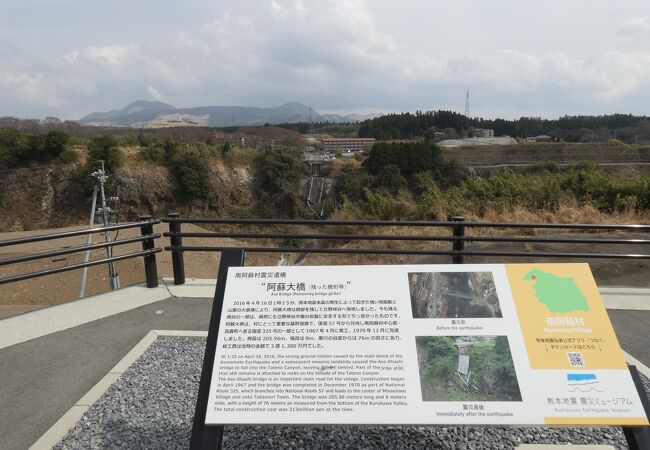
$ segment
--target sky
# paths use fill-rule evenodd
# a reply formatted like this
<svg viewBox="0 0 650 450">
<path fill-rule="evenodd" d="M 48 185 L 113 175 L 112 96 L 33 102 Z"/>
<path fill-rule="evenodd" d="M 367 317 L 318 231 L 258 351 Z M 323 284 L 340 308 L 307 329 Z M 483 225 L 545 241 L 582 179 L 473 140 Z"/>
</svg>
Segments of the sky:
<svg viewBox="0 0 650 450">
<path fill-rule="evenodd" d="M 118 109 L 138 99 L 163 101 L 177 107 L 234 105 L 269 107 L 297 100 L 319 112 L 376 113 L 446 109 L 464 112 L 467 89 L 470 93 L 470 116 L 513 118 L 524 116 L 558 117 L 563 115 L 626 113 L 650 115 L 650 1 L 646 0 L 365 0 L 219 0 L 110 0 L 3 0 L 0 4 L 0 116 L 77 119 L 91 112 Z"/>
</svg>

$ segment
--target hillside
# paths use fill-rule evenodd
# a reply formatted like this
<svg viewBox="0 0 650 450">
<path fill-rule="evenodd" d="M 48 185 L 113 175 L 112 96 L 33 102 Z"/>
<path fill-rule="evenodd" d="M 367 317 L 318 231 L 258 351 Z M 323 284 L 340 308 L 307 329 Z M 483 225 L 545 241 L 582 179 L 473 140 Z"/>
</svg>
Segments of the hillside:
<svg viewBox="0 0 650 450">
<path fill-rule="evenodd" d="M 330 190 L 323 205 L 326 217 L 373 219 L 445 219 L 453 214 L 506 216 L 518 208 L 548 221 L 548 214 L 558 214 L 562 211 L 585 211 L 588 217 L 595 206 L 602 214 L 620 214 L 634 220 L 647 214 L 647 174 L 650 167 L 650 148 L 644 147 L 562 144 L 519 145 L 510 147 L 443 149 L 428 176 L 421 160 L 412 167 L 400 167 L 409 160 L 398 156 L 396 161 L 380 162 L 378 167 L 349 158 L 339 158 L 322 170 Z M 119 221 L 132 220 L 143 213 L 161 217 L 172 210 L 195 216 L 312 217 L 314 213 L 305 206 L 305 190 L 309 186 L 307 170 L 300 153 L 283 145 L 295 145 L 294 132 L 263 126 L 262 131 L 276 133 L 259 137 L 263 140 L 274 136 L 280 151 L 272 152 L 250 148 L 235 148 L 225 155 L 220 144 L 188 143 L 170 145 L 155 141 L 145 146 L 132 143 L 121 143 L 122 164 L 114 168 L 107 185 L 109 195 L 119 197 Z M 69 145 L 66 152 L 74 154 L 77 162 L 65 164 L 58 158 L 46 164 L 38 160 L 21 167 L 3 171 L 0 180 L 0 208 L 10 213 L 0 215 L 0 231 L 30 230 L 87 223 L 92 191 L 87 145 Z M 396 163 L 398 167 L 386 171 L 381 167 Z M 257 142 L 250 136 L 248 145 Z M 599 170 L 593 163 L 603 164 Z"/>
<path fill-rule="evenodd" d="M 233 206 L 244 208 L 252 203 L 252 175 L 248 166 L 225 167 L 221 161 L 213 160 L 209 168 L 209 183 L 212 188 L 210 197 L 199 204 L 184 202 L 177 198 L 174 177 L 167 168 L 140 159 L 137 155 L 139 149 L 134 147 L 123 148 L 125 163 L 109 177 L 109 194 L 119 197 L 118 209 L 120 214 L 119 221 L 132 220 L 143 213 L 161 217 L 171 211 L 194 212 L 198 215 L 205 214 L 226 214 Z M 11 213 L 0 214 L 0 231 L 15 231 L 57 227 L 87 223 L 91 204 L 92 185 L 79 184 L 79 164 L 53 164 L 46 167 L 17 169 L 5 172 L 0 179 L 0 207 Z M 77 149 L 81 156 L 85 157 L 85 149 Z"/>
</svg>

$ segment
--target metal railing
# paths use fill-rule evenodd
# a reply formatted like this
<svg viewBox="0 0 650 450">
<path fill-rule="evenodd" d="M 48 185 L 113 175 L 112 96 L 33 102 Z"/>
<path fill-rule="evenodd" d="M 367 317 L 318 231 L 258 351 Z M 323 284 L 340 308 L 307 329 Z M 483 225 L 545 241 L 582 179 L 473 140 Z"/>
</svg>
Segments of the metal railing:
<svg viewBox="0 0 650 450">
<path fill-rule="evenodd" d="M 92 250 L 119 246 L 138 242 L 142 242 L 142 250 L 121 255 L 104 258 L 81 263 L 70 264 L 60 267 L 18 274 L 0 278 L 0 285 L 13 282 L 94 266 L 140 257 L 143 257 L 147 287 L 152 288 L 158 286 L 158 279 L 155 253 L 162 252 L 162 248 L 155 248 L 155 240 L 162 236 L 158 233 L 153 233 L 153 224 L 159 224 L 161 220 L 153 219 L 149 216 L 140 216 L 136 222 L 97 228 L 48 234 L 0 241 L 0 247 L 5 247 L 44 241 L 54 241 L 66 238 L 136 228 L 140 228 L 141 236 L 132 237 L 106 242 L 59 249 L 50 251 L 40 252 L 0 259 L 0 266 L 4 266 L 54 257 L 85 252 Z"/>
<path fill-rule="evenodd" d="M 451 256 L 451 263 L 462 264 L 466 257 L 486 256 L 513 257 L 594 258 L 629 259 L 650 259 L 650 253 L 626 253 L 529 251 L 467 250 L 466 244 L 475 242 L 565 244 L 620 244 L 635 245 L 650 244 L 650 239 L 623 238 L 529 236 L 467 236 L 465 230 L 470 229 L 542 229 L 560 231 L 605 231 L 650 232 L 650 225 L 630 224 L 607 225 L 603 224 L 572 224 L 477 222 L 470 222 L 459 216 L 449 221 L 393 221 L 257 219 L 181 218 L 179 213 L 171 213 L 161 221 L 169 224 L 169 231 L 162 234 L 170 239 L 170 244 L 164 250 L 171 251 L 175 284 L 183 284 L 185 280 L 184 261 L 183 256 L 185 252 L 205 251 L 219 252 L 232 247 L 224 246 L 183 246 L 183 238 L 220 238 L 264 240 L 269 239 L 306 239 L 320 241 L 384 241 L 447 242 L 451 244 L 450 249 L 374 248 L 299 248 L 283 246 L 255 246 L 241 247 L 247 252 L 350 254 L 405 255 L 434 255 Z M 414 234 L 408 235 L 390 234 L 342 233 L 266 232 L 218 231 L 182 232 L 182 223 L 204 225 L 208 224 L 227 226 L 307 226 L 321 229 L 335 226 L 358 227 L 416 227 L 441 230 L 448 229 L 450 234 Z"/>
<path fill-rule="evenodd" d="M 455 217 L 448 221 L 393 221 L 337 220 L 251 219 L 183 218 L 177 213 L 171 213 L 161 221 L 169 224 L 169 231 L 162 234 L 170 239 L 170 245 L 163 248 L 171 252 L 174 284 L 185 283 L 184 253 L 197 251 L 220 252 L 233 246 L 209 246 L 183 245 L 183 238 L 225 238 L 249 240 L 308 240 L 322 242 L 398 241 L 407 243 L 442 242 L 450 244 L 449 248 L 395 248 L 301 247 L 282 245 L 251 245 L 241 247 L 244 251 L 254 253 L 313 253 L 338 255 L 347 254 L 449 256 L 454 264 L 464 263 L 466 258 L 481 256 L 504 257 L 603 258 L 649 260 L 650 255 L 647 251 L 638 253 L 619 252 L 513 251 L 467 248 L 473 243 L 586 244 L 597 247 L 604 244 L 623 244 L 640 246 L 650 244 L 650 238 L 637 238 L 585 236 L 523 236 L 465 235 L 468 229 L 492 229 L 572 231 L 616 231 L 646 233 L 650 232 L 650 225 L 632 224 L 569 224 L 478 222 L 465 221 L 463 217 Z M 147 287 L 159 286 L 155 254 L 164 250 L 154 244 L 161 234 L 153 232 L 153 225 L 162 222 L 149 216 L 140 216 L 136 222 L 105 227 L 57 233 L 0 241 L 0 247 L 10 246 L 134 228 L 140 228 L 141 235 L 112 241 L 26 254 L 0 260 L 0 266 L 10 265 L 128 244 L 143 242 L 141 251 L 48 269 L 8 276 L 0 278 L 0 285 L 14 282 L 143 256 Z M 394 227 L 427 229 L 422 234 L 368 233 L 369 228 L 375 231 Z M 224 231 L 182 231 L 182 223 L 202 225 L 210 224 L 224 227 Z M 288 231 L 276 231 L 279 226 L 310 228 L 310 232 Z M 272 226 L 275 230 L 249 231 L 246 227 L 267 228 Z M 344 227 L 345 232 L 332 232 L 332 227 Z M 350 227 L 360 227 L 362 231 L 350 232 Z"/>
</svg>

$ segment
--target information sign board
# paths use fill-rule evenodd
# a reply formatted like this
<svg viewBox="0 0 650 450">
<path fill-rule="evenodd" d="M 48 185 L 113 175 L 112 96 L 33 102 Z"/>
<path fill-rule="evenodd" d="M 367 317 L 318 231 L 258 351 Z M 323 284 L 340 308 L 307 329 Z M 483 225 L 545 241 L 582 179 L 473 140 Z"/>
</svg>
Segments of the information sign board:
<svg viewBox="0 0 650 450">
<path fill-rule="evenodd" d="M 587 264 L 492 264 L 480 265 L 323 266 L 313 267 L 230 267 L 227 278 L 205 419 L 207 425 L 229 424 L 532 424 L 649 425 L 644 410 L 593 278 Z"/>
</svg>

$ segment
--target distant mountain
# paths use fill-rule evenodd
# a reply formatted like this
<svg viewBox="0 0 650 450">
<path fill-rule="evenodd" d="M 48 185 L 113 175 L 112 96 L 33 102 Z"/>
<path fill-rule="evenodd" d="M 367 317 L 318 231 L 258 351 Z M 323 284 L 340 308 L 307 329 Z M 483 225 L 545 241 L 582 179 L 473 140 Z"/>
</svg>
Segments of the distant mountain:
<svg viewBox="0 0 650 450">
<path fill-rule="evenodd" d="M 78 120 L 80 124 L 99 126 L 145 128 L 177 126 L 211 126 L 215 127 L 270 124 L 308 122 L 310 117 L 310 108 L 298 102 L 289 102 L 279 106 L 266 108 L 234 106 L 212 106 L 185 108 L 176 108 L 163 102 L 139 100 L 119 110 L 114 110 L 107 112 L 94 112 Z M 332 114 L 320 114 L 311 109 L 311 118 L 313 122 L 358 122 L 377 115 L 364 116 L 357 114 L 344 115 Z"/>
<path fill-rule="evenodd" d="M 119 110 L 112 110 L 108 112 L 94 112 L 77 121 L 83 124 L 94 124 L 106 126 L 125 127 L 131 126 L 134 123 L 143 122 L 147 122 L 159 116 L 176 112 L 176 108 L 170 105 L 157 101 L 149 102 L 151 101 L 138 100 Z"/>
</svg>

